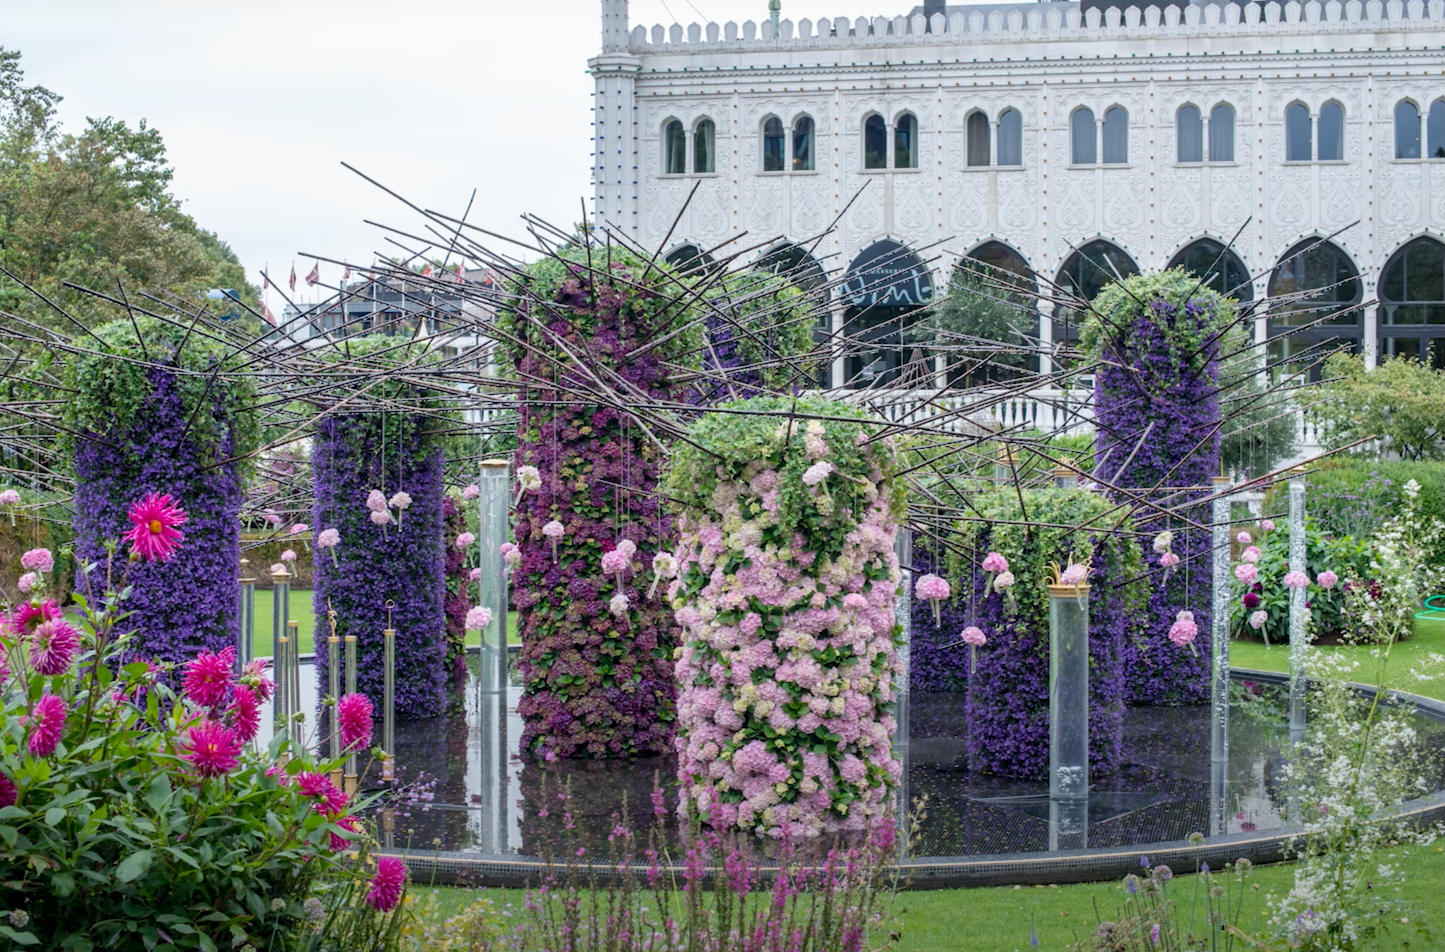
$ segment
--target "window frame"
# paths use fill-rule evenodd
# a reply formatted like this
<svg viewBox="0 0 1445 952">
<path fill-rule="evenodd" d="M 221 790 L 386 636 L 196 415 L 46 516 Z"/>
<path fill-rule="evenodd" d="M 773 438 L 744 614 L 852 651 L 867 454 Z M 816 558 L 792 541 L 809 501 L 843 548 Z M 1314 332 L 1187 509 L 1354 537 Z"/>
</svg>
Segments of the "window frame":
<svg viewBox="0 0 1445 952">
<path fill-rule="evenodd" d="M 1425 134 L 1425 115 L 1420 108 L 1419 104 L 1408 96 L 1397 101 L 1392 111 L 1392 132 L 1394 160 L 1398 162 L 1422 161 L 1426 149 Z M 1413 142 L 1415 154 L 1413 156 L 1401 155 L 1401 138 L 1402 124 L 1400 118 L 1400 110 L 1406 107 L 1413 111 Z"/>
<path fill-rule="evenodd" d="M 1285 141 L 1283 151 L 1285 164 L 1305 164 L 1315 161 L 1317 136 L 1315 126 L 1315 114 L 1308 105 L 1298 99 L 1287 104 L 1282 114 L 1282 128 Z M 1304 158 L 1291 158 L 1291 148 L 1292 144 L 1290 122 L 1291 111 L 1297 108 L 1303 110 L 1306 120 L 1305 126 L 1307 137 Z"/>
<path fill-rule="evenodd" d="M 716 123 L 708 116 L 704 115 L 699 117 L 693 124 L 690 138 L 692 143 L 691 164 L 691 174 L 695 176 L 709 176 L 716 175 L 717 159 L 717 140 Z M 708 157 L 710 161 L 711 168 L 704 170 L 698 169 L 697 154 L 697 146 L 699 137 L 703 130 L 704 125 L 710 126 Z"/>
<path fill-rule="evenodd" d="M 896 115 L 891 125 L 892 133 L 889 137 L 890 159 L 888 167 L 892 171 L 918 171 L 921 166 L 921 121 L 911 110 L 903 110 Z M 909 149 L 910 165 L 899 165 L 897 156 L 898 138 L 901 133 L 901 127 L 905 118 L 911 122 L 911 143 Z"/>
<path fill-rule="evenodd" d="M 984 109 L 974 108 L 965 115 L 964 129 L 965 133 L 965 146 L 964 151 L 965 167 L 970 169 L 991 168 L 995 166 L 994 135 L 993 125 Z M 973 162 L 975 141 L 974 125 L 976 120 L 981 121 L 982 131 L 984 138 L 984 160 L 981 164 Z"/>
<path fill-rule="evenodd" d="M 767 114 L 760 123 L 760 150 L 759 154 L 760 172 L 769 175 L 782 174 L 789 170 L 789 147 L 790 139 L 788 127 L 784 126 L 781 118 L 775 114 Z M 768 144 L 770 139 L 778 139 L 777 168 L 768 168 L 769 151 Z M 769 135 L 768 128 L 771 123 L 777 123 L 778 133 L 775 137 Z"/>
<path fill-rule="evenodd" d="M 663 169 L 663 175 L 676 177 L 687 176 L 689 167 L 689 148 L 687 127 L 681 120 L 675 117 L 669 117 L 663 121 L 661 141 Z M 681 171 L 672 171 L 672 143 L 670 139 L 674 126 L 678 131 L 681 137 Z"/>
<path fill-rule="evenodd" d="M 1099 165 L 1100 148 L 1099 137 L 1099 119 L 1090 106 L 1080 105 L 1069 113 L 1070 165 L 1074 167 L 1091 168 Z M 1080 135 L 1076 125 L 1080 114 L 1088 113 L 1092 134 L 1086 138 L 1090 145 L 1091 155 L 1087 161 L 1081 161 L 1078 151 Z"/>
<path fill-rule="evenodd" d="M 1099 150 L 1100 166 L 1126 167 L 1130 166 L 1130 117 L 1127 108 L 1120 104 L 1114 104 L 1105 109 L 1104 116 L 1099 124 L 1100 146 Z M 1110 116 L 1117 113 L 1123 115 L 1123 160 L 1110 161 L 1108 157 L 1106 131 Z"/>
<path fill-rule="evenodd" d="M 1180 105 L 1175 112 L 1176 160 L 1176 165 L 1187 166 L 1203 165 L 1208 163 L 1207 138 L 1207 127 L 1202 110 L 1192 102 L 1187 102 Z M 1184 134 L 1183 123 L 1186 110 L 1192 110 L 1198 130 L 1198 159 L 1183 158 Z"/>
<path fill-rule="evenodd" d="M 816 156 L 817 148 L 818 122 L 807 112 L 795 116 L 787 131 L 788 139 L 787 157 L 788 161 L 787 171 L 794 173 L 817 173 L 817 161 Z M 806 168 L 798 168 L 797 140 L 799 123 L 806 120 L 810 126 L 807 142 Z"/>
<path fill-rule="evenodd" d="M 1238 112 L 1229 101 L 1219 101 L 1211 108 L 1209 114 L 1203 117 L 1204 125 L 1204 138 L 1205 160 L 1208 165 L 1231 165 L 1236 164 L 1235 154 L 1237 145 L 1238 125 Z M 1213 141 L 1215 124 L 1215 115 L 1221 110 L 1228 110 L 1230 131 L 1226 140 L 1229 144 L 1230 154 L 1228 158 L 1219 158 L 1214 155 Z"/>
<path fill-rule="evenodd" d="M 875 110 L 864 114 L 860 128 L 860 160 L 862 164 L 861 171 L 869 173 L 890 171 L 891 162 L 891 153 L 889 124 L 883 115 Z M 875 118 L 882 127 L 883 147 L 880 165 L 869 165 L 869 151 L 868 147 L 869 125 Z"/>
<path fill-rule="evenodd" d="M 1290 337 L 1303 342 L 1305 350 L 1330 341 L 1349 342 L 1357 352 L 1364 344 L 1364 275 L 1355 260 L 1343 247 L 1321 235 L 1311 235 L 1292 244 L 1277 260 L 1269 275 L 1266 286 L 1267 299 L 1274 300 L 1286 294 L 1299 294 L 1299 289 L 1279 291 L 1277 287 L 1285 262 L 1294 260 L 1314 246 L 1333 251 L 1353 273 L 1354 293 L 1348 301 L 1330 300 L 1331 310 L 1351 309 L 1354 320 L 1349 323 L 1320 323 L 1306 329 L 1302 328 L 1323 317 L 1323 313 L 1306 314 L 1307 319 L 1299 324 L 1276 321 L 1273 307 L 1266 315 L 1266 346 L 1272 373 L 1281 373 L 1289 362 L 1282 349 L 1277 352 L 1274 347 L 1274 341 Z M 1309 371 L 1310 381 L 1319 380 L 1322 361 L 1317 357 L 1310 362 L 1316 364 Z M 1306 302 L 1303 309 L 1312 310 Z M 1341 282 L 1332 281 L 1324 287 Z M 1312 309 L 1323 311 L 1322 306 Z"/>
<path fill-rule="evenodd" d="M 1004 169 L 1019 169 L 1024 168 L 1024 160 L 1023 139 L 1024 133 L 1022 111 L 1015 107 L 1007 106 L 1000 112 L 994 125 L 992 140 L 993 167 Z M 1003 141 L 1004 118 L 1011 113 L 1017 117 L 1018 133 L 1017 149 L 1019 161 L 1016 163 L 1004 164 L 1000 158 Z"/>
</svg>

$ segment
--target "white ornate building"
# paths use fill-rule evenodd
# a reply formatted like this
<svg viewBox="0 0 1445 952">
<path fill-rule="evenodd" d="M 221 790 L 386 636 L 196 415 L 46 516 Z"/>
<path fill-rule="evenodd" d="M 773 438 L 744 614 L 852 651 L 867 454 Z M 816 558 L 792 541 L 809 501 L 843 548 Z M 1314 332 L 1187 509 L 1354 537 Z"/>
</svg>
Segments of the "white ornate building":
<svg viewBox="0 0 1445 952">
<path fill-rule="evenodd" d="M 1206 269 L 1232 237 L 1239 256 L 1216 282 L 1249 299 L 1323 287 L 1303 312 L 1279 306 L 1255 327 L 1259 341 L 1357 302 L 1368 305 L 1290 339 L 1292 351 L 1323 338 L 1354 339 L 1365 353 L 1426 353 L 1445 366 L 1445 0 L 1328 0 L 1083 10 L 1076 1 L 949 6 L 933 1 L 891 17 L 810 19 L 645 28 L 629 24 L 627 0 L 602 0 L 603 52 L 589 62 L 595 78 L 595 215 L 648 247 L 686 256 L 723 246 L 719 257 L 777 235 L 803 246 L 828 272 L 851 266 L 867 275 L 834 297 L 834 329 L 870 324 L 869 306 L 925 302 L 964 255 L 1089 291 L 1111 268 L 1151 270 L 1186 261 Z M 834 365 L 832 385 L 858 384 L 894 364 L 863 357 Z M 1038 334 L 1047 343 L 1072 333 L 1071 314 L 1044 315 Z M 858 259 L 890 254 L 901 273 L 887 283 Z M 869 282 L 892 300 L 852 291 Z"/>
</svg>

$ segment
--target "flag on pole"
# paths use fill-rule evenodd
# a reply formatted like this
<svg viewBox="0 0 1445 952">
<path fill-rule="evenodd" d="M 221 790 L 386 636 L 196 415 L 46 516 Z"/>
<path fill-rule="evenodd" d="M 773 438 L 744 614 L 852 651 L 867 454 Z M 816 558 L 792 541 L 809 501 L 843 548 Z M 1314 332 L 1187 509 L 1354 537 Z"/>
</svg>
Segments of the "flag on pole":
<svg viewBox="0 0 1445 952">
<path fill-rule="evenodd" d="M 434 271 L 433 265 L 428 261 L 422 273 L 422 277 L 431 277 Z"/>
<path fill-rule="evenodd" d="M 263 293 L 269 289 L 269 277 L 267 273 L 263 271 Z"/>
<path fill-rule="evenodd" d="M 296 284 L 296 276 L 294 262 L 292 263 L 289 281 L 290 290 L 294 295 Z"/>
<path fill-rule="evenodd" d="M 351 274 L 351 270 L 349 264 L 345 265 L 342 281 L 349 280 Z"/>
<path fill-rule="evenodd" d="M 308 285 L 314 287 L 320 282 L 319 267 L 319 262 L 313 265 L 313 267 L 306 277 L 306 281 Z"/>
<path fill-rule="evenodd" d="M 267 305 L 263 301 L 262 306 L 262 313 L 266 321 L 273 327 L 275 327 L 277 323 L 273 314 Z"/>
<path fill-rule="evenodd" d="M 464 269 L 462 263 L 459 262 L 454 273 L 455 279 L 457 283 L 464 283 Z"/>
</svg>

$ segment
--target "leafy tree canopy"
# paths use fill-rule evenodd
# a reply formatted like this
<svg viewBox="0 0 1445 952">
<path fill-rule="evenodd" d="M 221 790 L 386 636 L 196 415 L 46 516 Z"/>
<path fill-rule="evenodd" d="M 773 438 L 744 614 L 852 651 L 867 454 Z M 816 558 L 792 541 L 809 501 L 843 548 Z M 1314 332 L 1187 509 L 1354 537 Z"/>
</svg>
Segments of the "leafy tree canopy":
<svg viewBox="0 0 1445 952">
<path fill-rule="evenodd" d="M 1374 370 L 1367 370 L 1362 357 L 1342 352 L 1331 356 L 1325 364 L 1325 382 L 1319 387 L 1312 404 L 1321 421 L 1323 441 L 1328 448 L 1343 447 L 1362 439 L 1378 438 L 1381 446 L 1357 448 L 1358 453 L 1394 452 L 1402 458 L 1412 460 L 1445 458 L 1445 371 L 1437 371 L 1413 358 L 1405 357 L 1383 359 Z"/>
</svg>

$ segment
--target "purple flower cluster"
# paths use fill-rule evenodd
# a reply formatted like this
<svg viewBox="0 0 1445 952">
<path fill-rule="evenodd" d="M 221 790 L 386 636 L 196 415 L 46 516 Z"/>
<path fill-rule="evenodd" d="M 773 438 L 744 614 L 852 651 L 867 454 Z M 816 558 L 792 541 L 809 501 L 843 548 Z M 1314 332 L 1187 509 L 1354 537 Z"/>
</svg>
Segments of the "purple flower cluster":
<svg viewBox="0 0 1445 952">
<path fill-rule="evenodd" d="M 129 431 L 90 434 L 98 438 L 78 443 L 75 453 L 76 482 L 74 523 L 77 554 L 82 562 L 98 564 L 102 573 L 107 560 L 106 544 L 132 528 L 128 513 L 132 503 L 150 493 L 171 494 L 187 511 L 186 541 L 167 562 L 137 562 L 130 568 L 133 614 L 128 622 L 137 629 L 132 651 L 138 656 L 179 663 L 205 650 L 215 652 L 237 644 L 239 633 L 240 510 L 244 496 L 235 463 L 208 468 L 214 462 L 230 458 L 234 445 L 225 404 L 214 406 L 220 439 L 205 446 L 186 412 L 174 373 L 158 368 L 149 371 L 150 392 L 132 418 Z M 97 590 L 103 587 L 103 578 L 95 580 Z"/>
<path fill-rule="evenodd" d="M 547 294 L 548 308 L 534 307 L 537 323 L 516 316 L 516 333 L 551 356 L 520 348 L 513 354 L 519 381 L 559 379 L 559 390 L 533 383 L 522 392 L 516 465 L 537 467 L 541 485 L 522 494 L 513 531 L 522 561 L 511 573 L 523 647 L 520 666 L 525 691 L 518 708 L 524 720 L 521 750 L 543 757 L 618 757 L 667 752 L 673 735 L 676 703 L 672 656 L 677 630 L 660 592 L 647 598 L 652 557 L 669 547 L 673 529 L 657 498 L 658 449 L 641 426 L 613 408 L 565 402 L 569 393 L 592 387 L 586 372 L 572 371 L 556 340 L 589 364 L 608 368 L 649 401 L 676 401 L 680 391 L 670 380 L 663 348 L 633 357 L 677 317 L 664 305 L 670 299 L 656 269 L 644 282 L 645 264 L 613 251 L 609 268 L 620 281 L 595 280 L 583 262 L 546 261 L 543 266 L 564 271 Z M 619 613 L 608 608 L 619 592 L 617 575 L 605 576 L 600 561 L 625 538 L 636 545 L 631 572 L 624 573 L 620 593 L 628 603 Z M 543 535 L 543 526 L 556 520 L 563 528 L 560 538 Z M 654 283 L 664 292 L 659 294 L 640 286 Z"/>
<path fill-rule="evenodd" d="M 358 640 L 358 690 L 378 699 L 383 693 L 385 628 L 395 628 L 395 701 L 397 714 L 408 717 L 434 717 L 442 712 L 448 646 L 444 612 L 443 454 L 421 424 L 406 429 L 401 445 L 383 437 L 385 423 L 381 414 L 331 415 L 318 424 L 312 455 L 315 500 L 311 525 L 338 529 L 343 542 L 335 548 L 336 562 L 325 557 L 315 559 L 314 611 L 323 620 L 329 606 L 337 612 L 337 635 L 354 634 Z M 389 492 L 402 488 L 413 498 L 403 523 L 383 528 L 373 524 L 366 507 L 368 492 L 381 485 Z M 317 683 L 327 684 L 329 660 L 324 652 L 316 653 Z"/>
<path fill-rule="evenodd" d="M 1125 489 L 1153 489 L 1157 487 L 1208 487 L 1220 470 L 1219 344 L 1204 345 L 1220 322 L 1221 298 L 1205 290 L 1181 303 L 1169 287 L 1142 287 L 1143 308 L 1130 297 L 1125 308 L 1110 314 L 1118 330 L 1106 333 L 1100 345 L 1103 358 L 1096 375 L 1097 473 L 1102 480 Z M 1156 567 L 1151 575 L 1149 609 L 1141 630 L 1124 643 L 1132 704 L 1183 705 L 1205 702 L 1209 696 L 1211 572 L 1209 534 L 1139 509 L 1136 515 L 1138 531 L 1151 535 L 1167 529 L 1174 532 L 1173 550 L 1182 562 L 1163 579 L 1163 570 Z M 1180 610 L 1192 611 L 1200 633 L 1194 649 L 1170 642 L 1169 631 Z M 1172 507 L 1208 496 L 1210 490 L 1161 488 L 1151 494 Z M 1187 511 L 1191 519 L 1207 526 L 1211 514 L 1203 504 Z"/>
</svg>

